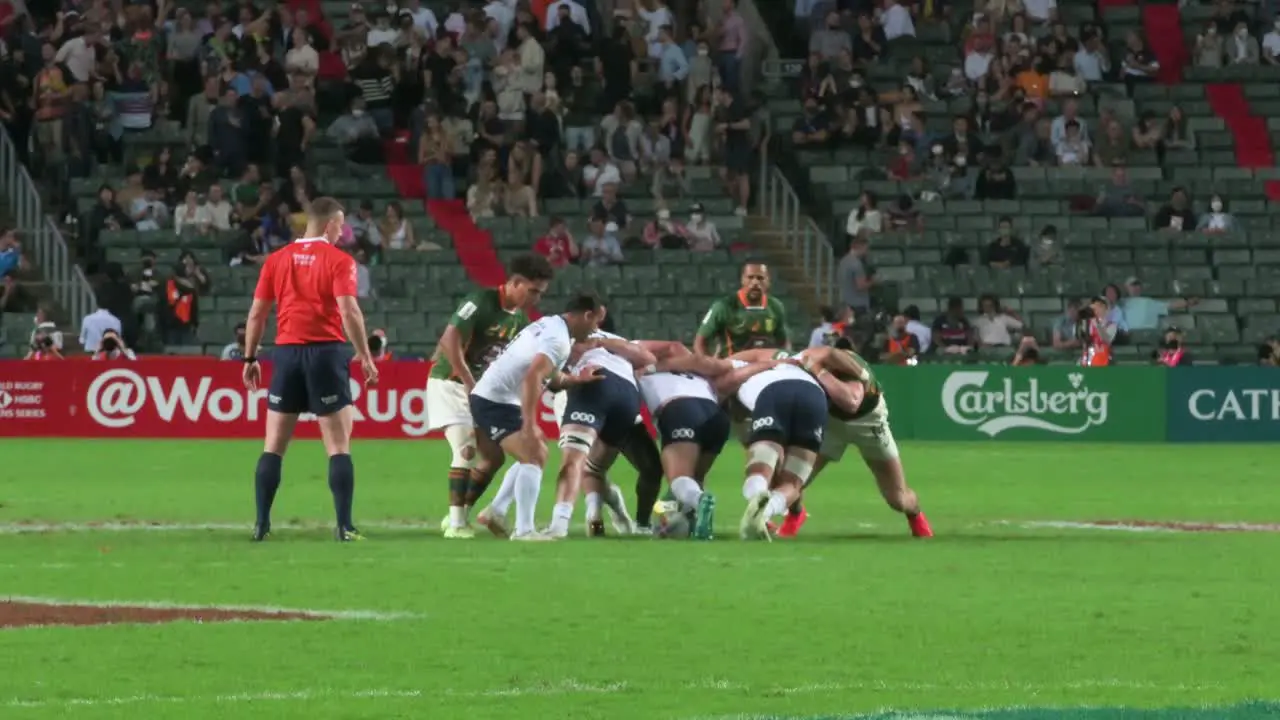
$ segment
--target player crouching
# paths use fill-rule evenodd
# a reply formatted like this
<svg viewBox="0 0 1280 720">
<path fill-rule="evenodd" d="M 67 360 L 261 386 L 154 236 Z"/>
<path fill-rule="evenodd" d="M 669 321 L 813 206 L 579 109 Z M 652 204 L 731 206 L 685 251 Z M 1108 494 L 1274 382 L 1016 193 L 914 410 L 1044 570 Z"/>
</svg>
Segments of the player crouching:
<svg viewBox="0 0 1280 720">
<path fill-rule="evenodd" d="M 654 364 L 655 357 L 639 344 L 602 331 L 598 331 L 576 349 L 578 357 L 570 371 L 573 375 L 588 373 L 600 377 L 598 382 L 570 387 L 555 399 L 556 416 L 560 426 L 559 444 L 562 456 L 552 520 L 545 534 L 555 538 L 567 538 L 575 500 L 580 490 L 585 489 L 588 532 L 590 536 L 603 536 L 602 505 L 608 503 L 620 534 L 634 534 L 634 525 L 626 510 L 624 497 L 619 486 L 606 482 L 606 474 L 630 436 L 640 412 L 640 398 L 635 377 L 636 370 Z"/>
<path fill-rule="evenodd" d="M 428 431 L 442 430 L 453 454 L 448 474 L 449 514 L 442 520 L 441 528 L 445 538 L 468 539 L 475 536 L 468 519 L 471 509 L 484 493 L 500 466 L 493 466 L 477 457 L 476 433 L 469 405 L 469 394 L 485 371 L 517 333 L 529 324 L 527 313 L 541 298 L 553 276 L 553 270 L 546 258 L 536 255 L 521 255 L 508 265 L 508 280 L 498 288 L 481 290 L 468 294 L 453 315 L 439 342 L 426 391 Z"/>
<path fill-rule="evenodd" d="M 932 537 L 933 533 L 915 491 L 908 486 L 898 447 L 890 429 L 888 407 L 881 388 L 870 366 L 854 352 L 837 348 L 821 347 L 807 350 L 794 356 L 805 368 L 818 375 L 828 373 L 849 391 L 849 396 L 831 394 L 831 420 L 819 451 L 819 459 L 810 483 L 827 464 L 840 461 L 848 445 L 853 445 L 859 450 L 864 462 L 873 475 L 884 500 L 892 509 L 905 515 L 912 535 L 916 537 Z M 859 399 L 850 405 L 849 399 Z"/>
</svg>

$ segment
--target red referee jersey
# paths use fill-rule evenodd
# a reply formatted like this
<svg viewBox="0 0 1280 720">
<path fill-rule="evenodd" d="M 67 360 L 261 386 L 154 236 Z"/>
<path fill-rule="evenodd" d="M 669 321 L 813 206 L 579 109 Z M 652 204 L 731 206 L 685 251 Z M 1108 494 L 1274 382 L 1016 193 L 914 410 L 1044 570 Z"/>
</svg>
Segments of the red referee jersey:
<svg viewBox="0 0 1280 720">
<path fill-rule="evenodd" d="M 275 301 L 277 308 L 277 345 L 298 345 L 311 343 L 342 342 L 346 340 L 337 301 L 338 296 L 357 296 L 357 267 L 353 258 L 320 238 L 302 238 L 269 255 L 263 265 L 254 294 L 256 300 Z"/>
</svg>

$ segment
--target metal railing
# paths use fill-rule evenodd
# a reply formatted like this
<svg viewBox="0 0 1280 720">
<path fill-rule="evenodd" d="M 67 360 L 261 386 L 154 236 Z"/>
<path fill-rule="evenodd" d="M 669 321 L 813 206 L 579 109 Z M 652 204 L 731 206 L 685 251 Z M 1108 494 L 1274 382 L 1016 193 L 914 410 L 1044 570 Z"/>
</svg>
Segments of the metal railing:
<svg viewBox="0 0 1280 720">
<path fill-rule="evenodd" d="M 836 269 L 837 261 L 832 247 L 826 236 L 806 213 L 798 196 L 779 168 L 768 164 L 767 158 L 763 158 L 759 197 L 761 213 L 769 219 L 775 231 L 780 235 L 786 248 L 800 263 L 801 267 L 814 284 L 817 299 L 824 304 L 834 304 L 837 294 Z"/>
<path fill-rule="evenodd" d="M 0 126 L 0 192 L 18 230 L 24 251 L 38 266 L 43 280 L 51 290 L 53 298 L 66 315 L 70 325 L 78 327 L 83 317 L 96 309 L 96 301 L 91 286 L 80 268 L 75 262 L 68 245 L 54 222 L 45 212 L 40 194 L 26 167 L 21 163 L 15 146 L 6 129 Z"/>
</svg>

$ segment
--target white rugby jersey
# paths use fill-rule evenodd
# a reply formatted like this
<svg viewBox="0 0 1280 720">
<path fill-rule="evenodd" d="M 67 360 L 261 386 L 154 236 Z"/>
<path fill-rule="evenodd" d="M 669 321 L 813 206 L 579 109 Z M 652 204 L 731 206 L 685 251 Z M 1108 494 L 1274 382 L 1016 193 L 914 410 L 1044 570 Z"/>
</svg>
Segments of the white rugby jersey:
<svg viewBox="0 0 1280 720">
<path fill-rule="evenodd" d="M 542 317 L 520 331 L 486 370 L 472 391 L 475 395 L 497 403 L 519 405 L 521 386 L 526 373 L 537 355 L 546 355 L 557 370 L 563 369 L 569 358 L 572 344 L 572 340 L 567 324 L 560 315 Z"/>
<path fill-rule="evenodd" d="M 643 375 L 639 382 L 639 388 L 644 402 L 651 412 L 655 412 L 661 407 L 672 400 L 679 398 L 690 398 L 705 399 L 717 402 L 717 396 L 711 383 L 703 377 L 694 374 L 662 372 Z"/>
<path fill-rule="evenodd" d="M 786 380 L 800 380 L 808 382 L 821 388 L 820 384 L 807 372 L 798 366 L 787 364 L 781 364 L 771 369 L 758 373 L 746 381 L 738 390 L 736 395 L 739 402 L 750 411 L 754 411 L 757 400 L 760 394 L 765 388 L 774 383 Z M 733 361 L 735 367 L 742 367 L 749 364 L 741 361 Z"/>
<path fill-rule="evenodd" d="M 575 374 L 587 366 L 594 365 L 617 375 L 635 385 L 634 368 L 630 362 L 602 348 L 595 348 L 582 354 L 577 363 L 571 368 L 571 372 Z M 594 339 L 613 339 L 627 341 L 623 337 L 602 331 L 596 331 L 589 336 Z"/>
</svg>

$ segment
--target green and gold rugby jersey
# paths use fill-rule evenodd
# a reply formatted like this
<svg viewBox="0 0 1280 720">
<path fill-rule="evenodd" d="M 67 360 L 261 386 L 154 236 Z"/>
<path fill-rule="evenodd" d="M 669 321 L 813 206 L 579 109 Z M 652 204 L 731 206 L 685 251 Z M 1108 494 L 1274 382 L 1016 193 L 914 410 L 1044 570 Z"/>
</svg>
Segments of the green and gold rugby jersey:
<svg viewBox="0 0 1280 720">
<path fill-rule="evenodd" d="M 450 320 L 450 325 L 456 328 L 460 336 L 465 360 L 474 378 L 478 380 L 488 366 L 502 351 L 514 336 L 531 321 L 523 310 L 508 311 L 504 307 L 504 292 L 502 288 L 477 291 L 469 294 L 459 306 Z M 438 347 L 434 357 L 430 378 L 459 379 L 448 359 Z"/>
<path fill-rule="evenodd" d="M 740 351 L 759 348 L 784 348 L 789 342 L 789 329 L 785 308 L 781 301 L 765 294 L 758 304 L 749 304 L 744 291 L 740 292 L 715 301 L 705 315 L 697 332 L 698 336 L 720 342 L 716 354 L 723 358 Z"/>
</svg>

